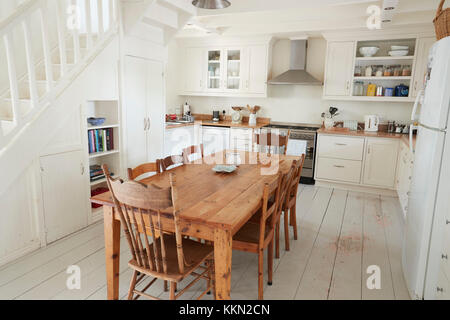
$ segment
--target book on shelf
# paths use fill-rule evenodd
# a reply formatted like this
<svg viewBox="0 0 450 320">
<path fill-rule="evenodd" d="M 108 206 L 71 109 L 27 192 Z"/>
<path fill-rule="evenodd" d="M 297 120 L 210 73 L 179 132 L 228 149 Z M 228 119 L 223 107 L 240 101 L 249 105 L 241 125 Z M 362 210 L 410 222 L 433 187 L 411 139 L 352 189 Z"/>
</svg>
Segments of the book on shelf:
<svg viewBox="0 0 450 320">
<path fill-rule="evenodd" d="M 105 177 L 104 173 L 100 165 L 94 164 L 96 165 L 91 165 L 89 169 L 90 169 L 90 181 L 93 182 L 106 178 Z M 115 174 L 111 172 L 111 176 L 113 176 Z"/>
<path fill-rule="evenodd" d="M 88 131 L 88 145 L 89 153 L 104 152 L 114 150 L 113 128 L 108 128 L 104 129 L 96 129 Z"/>
</svg>

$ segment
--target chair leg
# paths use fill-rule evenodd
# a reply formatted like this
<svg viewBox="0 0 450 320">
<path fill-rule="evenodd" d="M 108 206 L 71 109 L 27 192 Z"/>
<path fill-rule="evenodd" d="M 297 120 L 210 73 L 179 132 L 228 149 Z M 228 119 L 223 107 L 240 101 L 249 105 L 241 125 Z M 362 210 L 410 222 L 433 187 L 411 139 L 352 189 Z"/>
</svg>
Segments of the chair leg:
<svg viewBox="0 0 450 320">
<path fill-rule="evenodd" d="M 263 267 L 264 261 L 264 249 L 260 249 L 258 256 L 258 300 L 263 300 L 263 294 L 264 284 L 263 282 L 264 278 L 263 274 L 264 270 L 264 265 Z"/>
<path fill-rule="evenodd" d="M 170 282 L 170 300 L 175 300 L 175 299 L 176 283 L 174 282 Z"/>
<path fill-rule="evenodd" d="M 289 212 L 287 208 L 284 212 L 284 223 L 285 241 L 285 250 L 288 251 L 290 250 L 289 235 Z"/>
<path fill-rule="evenodd" d="M 294 235 L 294 240 L 297 240 L 298 238 L 298 231 L 296 219 L 296 204 L 294 204 L 294 206 L 290 209 L 291 221 L 291 226 L 293 227 Z"/>
<path fill-rule="evenodd" d="M 130 300 L 134 299 L 133 298 L 133 292 L 135 288 L 138 272 L 136 271 L 134 271 L 132 277 L 130 284 L 130 286 L 127 299 Z"/>
<path fill-rule="evenodd" d="M 280 226 L 279 221 L 276 225 L 275 236 L 275 256 L 278 260 L 280 257 L 280 247 L 279 249 L 280 243 L 279 245 L 280 238 L 279 240 L 280 232 Z"/>
<path fill-rule="evenodd" d="M 272 237 L 272 241 L 269 243 L 268 250 L 268 255 L 267 259 L 268 267 L 268 285 L 270 286 L 272 285 L 273 277 L 273 259 L 274 255 L 273 248 L 274 240 Z"/>
<path fill-rule="evenodd" d="M 168 290 L 168 281 L 166 280 L 164 280 L 164 292 L 167 292 Z"/>
</svg>

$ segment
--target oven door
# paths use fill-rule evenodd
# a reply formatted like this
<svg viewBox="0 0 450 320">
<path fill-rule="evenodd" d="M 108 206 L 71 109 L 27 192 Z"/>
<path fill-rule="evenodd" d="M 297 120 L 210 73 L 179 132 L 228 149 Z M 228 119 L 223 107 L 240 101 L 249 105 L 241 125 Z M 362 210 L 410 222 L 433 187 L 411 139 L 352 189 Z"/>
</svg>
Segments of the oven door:
<svg viewBox="0 0 450 320">
<path fill-rule="evenodd" d="M 300 156 L 305 153 L 305 161 L 302 172 L 302 177 L 313 178 L 314 154 L 315 140 L 315 136 L 308 133 L 301 133 L 293 132 L 290 137 L 287 150 L 287 155 L 291 155 Z"/>
</svg>

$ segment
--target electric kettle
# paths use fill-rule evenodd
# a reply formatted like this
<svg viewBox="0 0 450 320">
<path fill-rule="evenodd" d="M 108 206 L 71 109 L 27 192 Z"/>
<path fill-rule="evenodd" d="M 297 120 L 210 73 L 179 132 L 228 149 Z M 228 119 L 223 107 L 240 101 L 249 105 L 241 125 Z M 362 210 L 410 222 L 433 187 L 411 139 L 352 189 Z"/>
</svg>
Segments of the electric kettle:
<svg viewBox="0 0 450 320">
<path fill-rule="evenodd" d="M 379 117 L 376 115 L 366 115 L 365 118 L 365 131 L 373 132 L 377 132 L 378 131 L 379 121 Z"/>
</svg>

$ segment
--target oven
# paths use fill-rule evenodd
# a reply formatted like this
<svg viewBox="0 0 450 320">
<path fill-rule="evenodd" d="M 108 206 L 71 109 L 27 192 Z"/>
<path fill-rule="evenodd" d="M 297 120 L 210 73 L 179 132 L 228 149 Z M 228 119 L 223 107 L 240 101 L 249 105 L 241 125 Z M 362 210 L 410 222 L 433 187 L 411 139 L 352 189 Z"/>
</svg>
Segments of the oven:
<svg viewBox="0 0 450 320">
<path fill-rule="evenodd" d="M 262 132 L 269 132 L 274 129 L 282 135 L 286 135 L 290 131 L 290 135 L 286 155 L 300 155 L 305 154 L 305 161 L 300 182 L 304 184 L 314 184 L 315 156 L 316 149 L 317 131 L 320 127 L 320 125 L 301 124 L 279 123 L 272 123 L 268 126 L 261 128 Z"/>
</svg>

